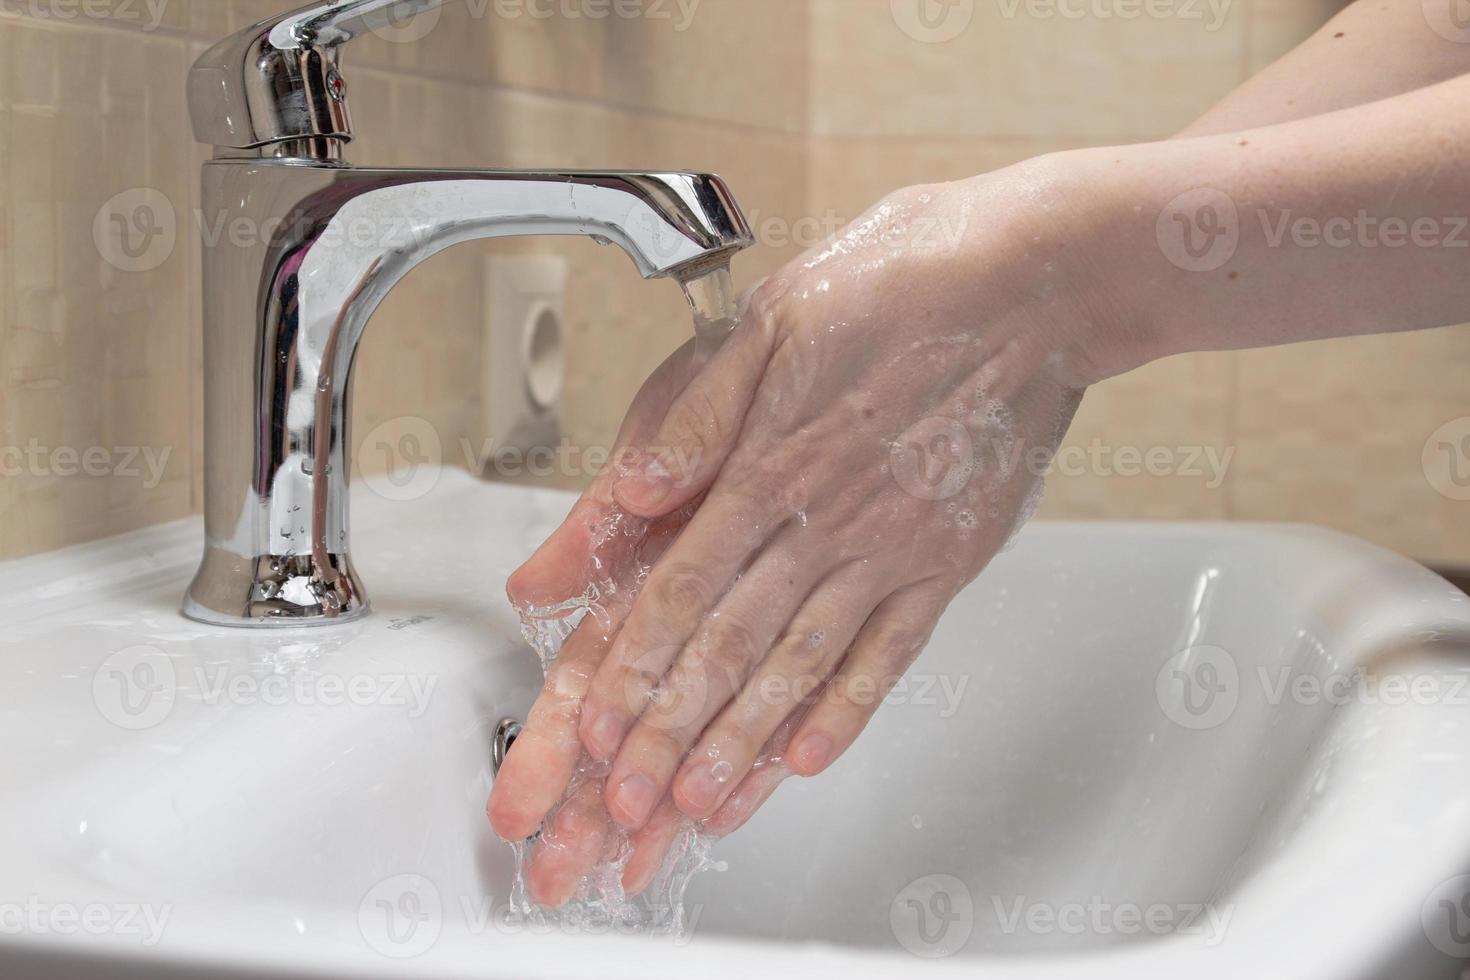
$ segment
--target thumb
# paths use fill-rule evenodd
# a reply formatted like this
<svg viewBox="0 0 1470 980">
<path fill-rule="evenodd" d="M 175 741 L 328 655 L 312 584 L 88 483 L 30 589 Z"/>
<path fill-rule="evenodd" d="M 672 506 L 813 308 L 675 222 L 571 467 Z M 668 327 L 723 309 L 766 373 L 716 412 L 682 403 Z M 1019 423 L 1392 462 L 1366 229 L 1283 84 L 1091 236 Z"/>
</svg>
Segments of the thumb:
<svg viewBox="0 0 1470 980">
<path fill-rule="evenodd" d="M 770 317 L 757 314 L 757 304 L 753 303 L 747 315 L 726 342 L 671 403 L 656 434 L 626 460 L 613 487 L 613 497 L 625 511 L 643 518 L 657 518 L 673 512 L 706 492 L 735 446 L 749 409 L 761 384 L 774 345 Z"/>
</svg>

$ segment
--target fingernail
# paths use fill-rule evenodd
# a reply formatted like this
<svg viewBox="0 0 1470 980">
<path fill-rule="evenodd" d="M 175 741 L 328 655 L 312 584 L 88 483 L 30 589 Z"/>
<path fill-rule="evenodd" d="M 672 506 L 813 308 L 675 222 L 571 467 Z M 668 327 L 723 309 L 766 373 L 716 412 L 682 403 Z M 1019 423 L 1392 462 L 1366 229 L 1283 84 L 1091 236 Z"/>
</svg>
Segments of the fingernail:
<svg viewBox="0 0 1470 980">
<path fill-rule="evenodd" d="M 722 786 L 715 778 L 711 766 L 701 764 L 690 769 L 681 777 L 679 787 L 680 793 L 690 809 L 689 815 L 699 818 L 707 817 L 714 810 Z"/>
<path fill-rule="evenodd" d="M 659 866 L 650 862 L 639 867 L 635 873 L 631 867 L 625 873 L 623 884 L 625 894 L 630 897 L 639 895 L 649 887 Z"/>
<path fill-rule="evenodd" d="M 641 827 L 647 820 L 657 799 L 657 788 L 651 779 L 642 774 L 636 773 L 624 779 L 619 785 L 616 791 L 614 801 L 618 810 L 622 813 L 619 823 L 630 829 Z M 614 813 L 615 819 L 619 815 Z"/>
<path fill-rule="evenodd" d="M 623 722 L 614 712 L 606 711 L 595 717 L 588 731 L 589 748 L 594 756 L 601 760 L 610 759 L 616 752 L 622 738 Z"/>
<path fill-rule="evenodd" d="M 830 736 L 823 733 L 813 733 L 805 737 L 798 745 L 794 754 L 794 760 L 799 771 L 806 773 L 815 773 L 830 763 L 834 743 Z"/>
<path fill-rule="evenodd" d="M 653 455 L 641 454 L 614 485 L 614 494 L 621 499 L 640 507 L 655 507 L 663 501 L 673 489 L 674 482 L 672 474 L 660 459 Z"/>
</svg>

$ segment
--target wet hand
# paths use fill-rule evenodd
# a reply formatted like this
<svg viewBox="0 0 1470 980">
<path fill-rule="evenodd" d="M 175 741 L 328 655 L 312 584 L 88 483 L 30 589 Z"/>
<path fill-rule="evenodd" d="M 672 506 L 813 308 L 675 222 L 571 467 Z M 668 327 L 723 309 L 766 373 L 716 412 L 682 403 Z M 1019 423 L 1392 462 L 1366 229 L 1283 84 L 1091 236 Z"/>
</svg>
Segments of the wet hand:
<svg viewBox="0 0 1470 980">
<path fill-rule="evenodd" d="M 815 776 L 847 749 L 922 648 L 943 609 L 1005 543 L 1035 503 L 1039 477 L 1064 433 L 1091 373 L 1087 341 L 1103 332 L 1091 299 L 1077 284 L 1082 254 L 1069 253 L 1052 186 L 1032 168 L 896 194 L 832 242 L 794 264 L 757 291 L 735 336 L 661 406 L 640 405 L 633 447 L 646 448 L 600 488 L 601 504 L 657 521 L 695 509 L 661 555 L 636 601 L 598 634 L 597 650 L 575 657 L 578 683 L 567 690 L 559 729 L 566 745 L 573 723 L 582 746 L 610 766 L 602 801 L 607 820 L 643 833 L 673 810 L 724 832 L 746 820 L 788 772 Z M 512 584 L 513 593 L 578 552 L 577 525 L 553 538 Z"/>
</svg>

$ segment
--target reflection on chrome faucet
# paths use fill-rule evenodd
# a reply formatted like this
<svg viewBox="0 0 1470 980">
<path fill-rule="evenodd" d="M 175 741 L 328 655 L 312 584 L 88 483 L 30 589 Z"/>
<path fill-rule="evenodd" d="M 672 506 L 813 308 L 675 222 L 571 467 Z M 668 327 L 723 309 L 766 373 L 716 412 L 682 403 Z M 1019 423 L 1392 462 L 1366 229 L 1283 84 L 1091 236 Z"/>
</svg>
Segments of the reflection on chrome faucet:
<svg viewBox="0 0 1470 980">
<path fill-rule="evenodd" d="M 367 598 L 349 559 L 347 498 L 349 393 L 354 354 L 368 320 L 388 292 L 417 265 L 448 247 L 473 240 L 522 235 L 582 235 L 622 247 L 644 278 L 694 276 L 752 243 L 752 235 L 729 189 L 717 176 L 692 173 L 538 172 L 356 168 L 343 163 L 343 147 L 351 138 L 346 85 L 339 68 L 340 45 L 386 16 L 393 0 L 359 0 L 308 8 L 246 29 L 204 53 L 190 75 L 190 97 L 196 135 L 218 149 L 203 171 L 202 206 L 225 227 L 253 229 L 253 234 L 224 236 L 204 249 L 205 479 L 206 553 L 183 604 L 186 615 L 209 623 L 249 626 L 293 626 L 340 622 L 366 613 Z M 441 0 L 415 0 L 412 9 L 425 10 Z"/>
</svg>

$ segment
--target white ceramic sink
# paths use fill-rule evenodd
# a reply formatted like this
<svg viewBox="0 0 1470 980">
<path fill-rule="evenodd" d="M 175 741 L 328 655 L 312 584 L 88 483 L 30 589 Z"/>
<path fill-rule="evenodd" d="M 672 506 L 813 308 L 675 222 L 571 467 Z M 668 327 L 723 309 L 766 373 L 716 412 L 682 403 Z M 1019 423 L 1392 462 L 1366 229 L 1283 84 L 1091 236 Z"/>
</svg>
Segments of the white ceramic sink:
<svg viewBox="0 0 1470 980">
<path fill-rule="evenodd" d="M 790 781 L 750 826 L 718 847 L 730 870 L 701 876 L 687 895 L 695 930 L 689 940 L 537 931 L 504 915 L 512 857 L 483 821 L 496 723 L 526 713 L 540 674 L 502 597 L 505 577 L 566 512 L 568 496 L 487 485 L 446 470 L 428 497 L 400 504 L 355 492 L 354 549 L 377 612 L 362 624 L 306 631 L 240 632 L 188 623 L 175 610 L 199 555 L 201 532 L 192 521 L 0 566 L 0 951 L 0 977 L 554 977 L 945 976 L 1107 978 L 1454 979 L 1469 942 L 1470 844 L 1470 600 L 1408 561 L 1341 536 L 1308 529 L 1210 525 L 1037 525 L 954 605 L 918 667 L 848 757 L 815 782 Z"/>
</svg>

